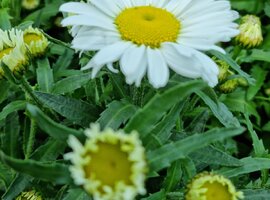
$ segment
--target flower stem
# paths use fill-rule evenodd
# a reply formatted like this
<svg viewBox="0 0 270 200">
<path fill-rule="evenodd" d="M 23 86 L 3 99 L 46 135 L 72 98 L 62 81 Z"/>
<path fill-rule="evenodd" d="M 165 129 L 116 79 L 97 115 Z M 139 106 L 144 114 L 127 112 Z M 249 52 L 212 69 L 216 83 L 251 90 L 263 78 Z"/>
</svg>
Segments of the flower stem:
<svg viewBox="0 0 270 200">
<path fill-rule="evenodd" d="M 42 104 L 39 100 L 35 95 L 33 90 L 29 83 L 24 76 L 23 76 L 21 80 L 21 86 L 22 88 L 30 97 L 37 105 L 38 107 L 42 109 L 43 108 Z"/>
<path fill-rule="evenodd" d="M 31 119 L 31 122 L 29 135 L 27 144 L 26 149 L 25 157 L 27 160 L 30 156 L 32 152 L 35 140 L 35 137 L 37 129 L 37 124 L 35 120 Z"/>
</svg>

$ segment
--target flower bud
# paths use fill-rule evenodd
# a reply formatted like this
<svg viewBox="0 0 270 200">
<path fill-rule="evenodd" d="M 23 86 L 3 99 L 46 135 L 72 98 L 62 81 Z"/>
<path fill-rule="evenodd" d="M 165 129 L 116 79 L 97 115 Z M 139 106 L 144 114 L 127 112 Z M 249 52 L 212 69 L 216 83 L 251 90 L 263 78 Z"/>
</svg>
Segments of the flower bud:
<svg viewBox="0 0 270 200">
<path fill-rule="evenodd" d="M 259 17 L 252 15 L 247 15 L 243 17 L 242 17 L 239 28 L 240 32 L 240 34 L 236 37 L 236 41 L 243 46 L 250 48 L 255 47 L 261 44 L 263 40 L 261 25 L 261 22 Z"/>
</svg>

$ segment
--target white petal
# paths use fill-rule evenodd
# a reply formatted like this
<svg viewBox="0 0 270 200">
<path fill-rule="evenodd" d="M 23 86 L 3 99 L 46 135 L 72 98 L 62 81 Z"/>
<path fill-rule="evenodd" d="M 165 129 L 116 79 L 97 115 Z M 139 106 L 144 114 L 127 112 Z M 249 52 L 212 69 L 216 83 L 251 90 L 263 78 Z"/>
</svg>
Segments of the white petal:
<svg viewBox="0 0 270 200">
<path fill-rule="evenodd" d="M 149 81 L 153 86 L 153 87 L 157 88 L 165 86 L 167 84 L 169 77 L 169 70 L 164 58 L 159 49 L 152 49 L 149 47 L 147 47 L 147 51 L 148 69 L 148 77 Z"/>
<path fill-rule="evenodd" d="M 90 26 L 95 27 L 100 27 L 106 30 L 110 30 L 115 31 L 115 28 L 112 22 L 113 21 L 108 20 L 105 18 L 104 18 L 102 14 L 98 15 L 94 15 L 90 17 L 85 15 L 76 15 L 65 18 L 61 23 L 63 26 L 78 25 Z"/>
<path fill-rule="evenodd" d="M 162 46 L 161 50 L 165 58 L 167 63 L 170 67 L 172 69 L 177 73 L 185 77 L 192 78 L 197 78 L 201 76 L 201 70 L 199 65 L 198 60 L 194 59 L 194 53 L 191 49 L 190 51 L 192 51 L 192 56 L 186 56 L 186 52 L 179 50 L 181 49 L 176 50 L 175 46 L 171 45 L 167 45 Z"/>
<path fill-rule="evenodd" d="M 92 75 L 92 77 L 95 77 L 97 72 L 106 64 L 108 63 L 112 63 L 118 60 L 126 49 L 132 44 L 128 42 L 123 42 L 121 41 L 116 43 L 105 47 L 98 52 L 91 60 L 87 65 L 82 68 L 82 70 L 93 68 Z"/>
<path fill-rule="evenodd" d="M 90 3 L 97 7 L 99 9 L 105 14 L 109 15 L 109 16 L 114 18 L 118 14 L 121 12 L 120 8 L 118 7 L 116 2 L 114 1 L 116 0 L 101 0 L 103 1 L 97 0 L 91 0 Z"/>
<path fill-rule="evenodd" d="M 138 67 L 141 63 L 145 53 L 145 47 L 146 46 L 142 45 L 138 47 L 137 45 L 132 45 L 131 47 L 126 50 L 120 60 L 120 64 L 121 70 L 125 75 L 128 75 L 133 74 L 137 69 L 137 65 Z"/>
</svg>

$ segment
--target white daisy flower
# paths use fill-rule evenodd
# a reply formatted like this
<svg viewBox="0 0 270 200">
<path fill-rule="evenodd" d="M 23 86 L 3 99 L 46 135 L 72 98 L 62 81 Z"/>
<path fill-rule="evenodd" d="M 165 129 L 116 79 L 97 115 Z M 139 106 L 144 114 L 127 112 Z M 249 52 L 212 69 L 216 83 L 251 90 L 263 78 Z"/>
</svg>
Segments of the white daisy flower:
<svg viewBox="0 0 270 200">
<path fill-rule="evenodd" d="M 92 69 L 93 78 L 101 68 L 105 65 L 113 72 L 118 71 L 113 68 L 112 63 L 119 61 L 121 71 L 125 75 L 127 83 L 131 84 L 135 83 L 137 87 L 146 73 L 150 83 L 156 88 L 162 87 L 167 84 L 169 77 L 169 68 L 181 75 L 190 78 L 201 78 L 207 82 L 209 86 L 214 87 L 218 82 L 218 77 L 219 71 L 217 66 L 214 61 L 202 52 L 209 50 L 217 50 L 225 54 L 223 49 L 217 46 L 216 43 L 221 42 L 227 42 L 239 33 L 237 26 L 233 21 L 238 18 L 238 13 L 231 10 L 230 2 L 227 0 L 89 0 L 88 3 L 71 2 L 63 4 L 60 8 L 60 11 L 74 14 L 62 20 L 62 26 L 72 26 L 71 32 L 74 38 L 72 42 L 72 47 L 78 51 L 97 51 L 97 53 L 83 69 Z"/>
</svg>

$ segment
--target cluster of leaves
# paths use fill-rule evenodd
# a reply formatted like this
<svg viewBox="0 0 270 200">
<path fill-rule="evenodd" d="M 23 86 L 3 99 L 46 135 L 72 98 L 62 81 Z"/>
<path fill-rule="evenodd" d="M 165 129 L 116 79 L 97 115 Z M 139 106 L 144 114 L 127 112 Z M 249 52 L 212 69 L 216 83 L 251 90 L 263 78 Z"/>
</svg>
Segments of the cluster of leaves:
<svg viewBox="0 0 270 200">
<path fill-rule="evenodd" d="M 170 199 L 183 199 L 186 186 L 192 177 L 202 171 L 214 171 L 232 179 L 236 186 L 245 192 L 246 199 L 254 200 L 270 199 L 269 180 L 270 156 L 267 149 L 270 145 L 269 133 L 270 129 L 270 86 L 268 70 L 270 59 L 270 27 L 266 25 L 270 15 L 270 0 L 231 0 L 233 7 L 243 14 L 249 13 L 259 15 L 262 21 L 265 41 L 258 49 L 245 49 L 238 46 L 233 42 L 227 45 L 228 55 L 223 55 L 213 51 L 208 53 L 220 59 L 225 60 L 236 74 L 245 78 L 250 86 L 237 89 L 229 94 L 222 94 L 216 89 L 209 88 L 201 80 L 189 80 L 174 74 L 165 88 L 154 90 L 145 79 L 139 88 L 127 85 L 122 74 L 114 74 L 104 69 L 95 79 L 90 79 L 91 73 L 82 71 L 78 63 L 85 64 L 93 54 L 84 55 L 79 61 L 78 56 L 67 44 L 71 39 L 66 29 L 59 27 L 61 15 L 57 10 L 64 0 L 44 0 L 34 12 L 21 9 L 20 0 L 1 0 L 0 5 L 0 28 L 7 29 L 14 27 L 23 28 L 31 24 L 44 30 L 50 37 L 50 46 L 46 55 L 33 61 L 24 79 L 32 85 L 33 91 L 31 95 L 20 86 L 5 80 L 0 80 L 0 196 L 5 200 L 11 200 L 24 191 L 34 189 L 39 191 L 45 199 L 62 199 L 67 200 L 92 198 L 81 189 L 73 184 L 68 168 L 69 163 L 63 159 L 63 153 L 70 151 L 65 140 L 71 134 L 84 141 L 83 130 L 93 122 L 98 122 L 102 128 L 124 129 L 127 133 L 135 129 L 140 133 L 140 137 L 146 150 L 149 172 L 146 186 L 148 193 L 139 199 L 151 200 Z"/>
</svg>

